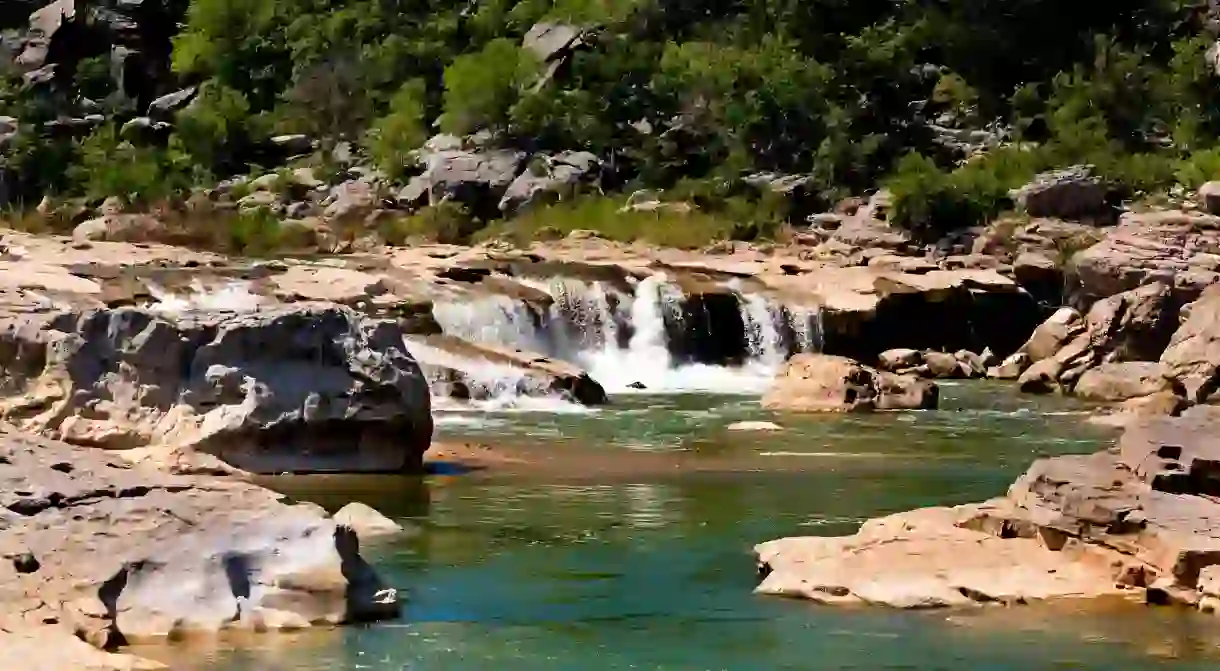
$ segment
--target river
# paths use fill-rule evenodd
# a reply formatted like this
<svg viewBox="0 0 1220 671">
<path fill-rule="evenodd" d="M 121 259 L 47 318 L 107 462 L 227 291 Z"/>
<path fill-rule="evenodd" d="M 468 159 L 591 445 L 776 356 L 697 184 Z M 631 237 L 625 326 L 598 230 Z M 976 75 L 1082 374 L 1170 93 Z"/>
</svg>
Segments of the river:
<svg viewBox="0 0 1220 671">
<path fill-rule="evenodd" d="M 945 384 L 941 411 L 807 418 L 774 415 L 760 410 L 755 397 L 699 394 L 618 396 L 613 407 L 593 412 L 510 412 L 441 414 L 440 435 L 543 449 L 620 454 L 679 450 L 729 466 L 710 469 L 651 469 L 602 475 L 585 473 L 433 475 L 426 478 L 302 478 L 272 481 L 273 486 L 333 508 L 352 498 L 367 502 L 410 528 L 406 536 L 364 550 L 386 580 L 410 599 L 400 621 L 370 626 L 136 648 L 189 671 L 312 671 L 484 669 L 507 671 L 646 669 L 912 669 L 966 671 L 1013 669 L 1190 669 L 1212 667 L 1219 658 L 1220 630 L 1208 616 L 1128 605 L 1061 605 L 926 612 L 833 608 L 754 595 L 753 543 L 787 535 L 847 535 L 868 517 L 920 506 L 966 502 L 1000 494 L 1036 455 L 1093 451 L 1113 437 L 1082 422 L 1085 410 L 1063 400 L 1018 397 L 1007 387 L 985 383 Z M 776 420 L 787 428 L 776 434 L 731 433 L 724 428 L 734 420 Z"/>
</svg>

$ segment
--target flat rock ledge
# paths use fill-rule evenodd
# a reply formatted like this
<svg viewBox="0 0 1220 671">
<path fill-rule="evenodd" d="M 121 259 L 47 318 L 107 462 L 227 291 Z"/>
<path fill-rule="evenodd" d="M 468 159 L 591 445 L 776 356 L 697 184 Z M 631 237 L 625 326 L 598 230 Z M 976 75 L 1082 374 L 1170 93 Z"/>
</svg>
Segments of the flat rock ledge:
<svg viewBox="0 0 1220 671">
<path fill-rule="evenodd" d="M 98 670 L 160 668 L 156 663 L 113 652 L 130 642 L 170 637 L 212 635 L 225 630 L 276 631 L 397 617 L 400 599 L 360 556 L 356 533 L 311 504 L 287 504 L 273 492 L 236 479 L 175 475 L 130 463 L 111 453 L 23 434 L 10 425 L 0 423 L 0 668 Z"/>
<path fill-rule="evenodd" d="M 1220 412 L 1202 405 L 1178 417 L 1147 418 L 1130 426 L 1114 449 L 1089 455 L 1039 459 L 1010 487 L 1007 496 L 979 504 L 917 510 L 866 522 L 854 536 L 789 538 L 759 544 L 755 549 L 760 579 L 757 593 L 804 598 L 832 605 L 878 605 L 902 608 L 930 608 L 1121 595 L 1155 604 L 1180 604 L 1210 612 L 1220 611 L 1220 503 L 1214 498 L 1220 491 Z"/>
</svg>

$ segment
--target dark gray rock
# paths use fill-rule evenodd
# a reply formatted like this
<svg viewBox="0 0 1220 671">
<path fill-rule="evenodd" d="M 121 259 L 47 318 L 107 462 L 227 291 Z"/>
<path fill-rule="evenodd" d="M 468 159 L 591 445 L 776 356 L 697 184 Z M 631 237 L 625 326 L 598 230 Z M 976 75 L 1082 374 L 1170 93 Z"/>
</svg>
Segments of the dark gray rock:
<svg viewBox="0 0 1220 671">
<path fill-rule="evenodd" d="M 1107 205 L 1108 190 L 1101 180 L 1094 175 L 1091 166 L 1073 166 L 1066 169 L 1039 174 L 1034 180 L 1012 193 L 1012 197 L 1025 212 L 1033 217 L 1051 217 L 1072 220 L 1104 216 L 1112 213 Z"/>
</svg>

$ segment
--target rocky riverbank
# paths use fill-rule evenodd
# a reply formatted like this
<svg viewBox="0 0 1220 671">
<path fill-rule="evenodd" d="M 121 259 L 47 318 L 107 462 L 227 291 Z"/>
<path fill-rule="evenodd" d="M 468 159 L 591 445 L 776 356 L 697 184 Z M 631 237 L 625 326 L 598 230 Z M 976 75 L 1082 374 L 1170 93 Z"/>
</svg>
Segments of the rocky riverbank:
<svg viewBox="0 0 1220 671">
<path fill-rule="evenodd" d="M 333 520 L 317 505 L 287 503 L 271 491 L 235 479 L 169 474 L 148 464 L 133 465 L 115 452 L 32 437 L 6 424 L 0 426 L 0 513 L 0 603 L 0 661 L 5 668 L 129 670 L 162 667 L 135 658 L 101 652 L 140 640 L 210 634 L 233 629 L 256 631 L 288 630 L 397 616 L 399 595 L 380 582 L 372 568 L 359 556 L 357 532 Z"/>
<path fill-rule="evenodd" d="M 801 597 L 829 604 L 874 604 L 913 609 L 991 603 L 1013 604 L 1052 598 L 1084 598 L 1118 594 L 1155 604 L 1176 603 L 1214 612 L 1220 591 L 1216 584 L 1220 541 L 1214 526 L 1220 515 L 1214 470 L 1220 415 L 1202 406 L 1177 417 L 1147 419 L 1127 429 L 1116 449 L 1090 455 L 1054 457 L 1037 461 L 1010 488 L 1006 496 L 979 504 L 919 510 L 870 521 L 854 536 L 843 538 L 789 538 L 757 546 L 762 593 Z"/>
</svg>

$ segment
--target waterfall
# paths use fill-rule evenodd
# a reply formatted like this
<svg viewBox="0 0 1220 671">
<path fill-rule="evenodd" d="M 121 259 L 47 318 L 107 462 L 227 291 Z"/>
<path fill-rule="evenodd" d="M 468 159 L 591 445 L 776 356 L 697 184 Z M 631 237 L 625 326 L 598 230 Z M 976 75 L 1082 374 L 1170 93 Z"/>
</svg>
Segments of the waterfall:
<svg viewBox="0 0 1220 671">
<path fill-rule="evenodd" d="M 683 326 L 689 303 L 681 290 L 660 272 L 636 282 L 629 296 L 602 282 L 559 277 L 549 282 L 524 279 L 519 282 L 551 294 L 554 301 L 545 314 L 507 296 L 491 295 L 471 301 L 436 303 L 433 312 L 445 333 L 480 343 L 511 347 L 570 361 L 581 366 L 610 393 L 672 393 L 695 392 L 735 394 L 761 393 L 791 352 L 820 350 L 820 317 L 817 309 L 789 309 L 759 293 L 745 291 L 738 280 L 727 285 L 737 294 L 744 335 L 744 366 L 681 363 L 674 354 L 677 343 L 669 341 L 691 325 Z M 538 393 L 511 381 L 510 371 L 486 368 L 466 378 L 487 379 L 478 394 L 520 403 L 522 397 Z"/>
<path fill-rule="evenodd" d="M 483 359 L 456 355 L 413 338 L 405 338 L 409 350 L 421 367 L 434 390 L 455 381 L 449 375 L 454 370 L 469 392 L 470 402 L 463 404 L 451 401 L 446 394 L 440 394 L 433 404 L 437 409 L 450 411 L 473 410 L 508 412 L 590 413 L 596 411 L 573 402 L 548 389 L 520 368 Z"/>
<path fill-rule="evenodd" d="M 822 314 L 820 308 L 789 308 L 789 322 L 795 338 L 797 351 L 804 353 L 821 352 L 823 345 L 823 333 Z"/>
<path fill-rule="evenodd" d="M 453 335 L 475 343 L 503 346 L 526 351 L 552 354 L 552 347 L 546 332 L 542 327 L 541 318 L 528 304 L 499 294 L 491 294 L 477 299 L 458 302 L 438 302 L 433 305 L 433 315 L 445 334 Z"/>
<path fill-rule="evenodd" d="M 210 290 L 197 280 L 191 282 L 190 292 L 184 294 L 171 292 L 155 284 L 148 284 L 149 293 L 157 300 L 146 307 L 151 311 L 167 315 L 173 315 L 196 311 L 249 313 L 257 311 L 263 302 L 263 298 L 251 292 L 247 281 L 234 281 Z"/>
<path fill-rule="evenodd" d="M 762 295 L 753 293 L 741 295 L 742 316 L 746 337 L 746 350 L 750 363 L 776 369 L 787 359 L 787 347 L 783 341 L 779 326 L 784 322 L 784 311 L 781 307 L 770 302 Z"/>
</svg>

